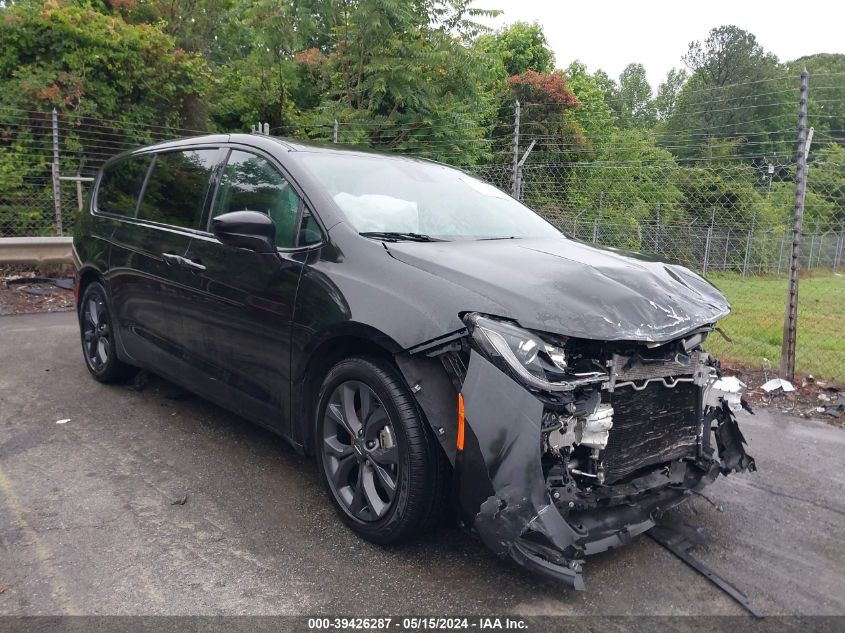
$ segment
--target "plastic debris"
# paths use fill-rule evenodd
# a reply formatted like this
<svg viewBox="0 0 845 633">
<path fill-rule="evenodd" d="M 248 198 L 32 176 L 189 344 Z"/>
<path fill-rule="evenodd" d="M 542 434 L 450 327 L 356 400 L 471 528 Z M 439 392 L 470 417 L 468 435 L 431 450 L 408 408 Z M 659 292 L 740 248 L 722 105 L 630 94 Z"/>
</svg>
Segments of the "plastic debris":
<svg viewBox="0 0 845 633">
<path fill-rule="evenodd" d="M 56 421 L 56 424 L 65 424 L 71 421 L 70 419 L 61 419 Z"/>
<path fill-rule="evenodd" d="M 796 390 L 792 383 L 786 380 L 778 378 L 774 378 L 769 380 L 760 387 L 768 393 L 781 388 L 784 392 L 791 392 Z"/>
</svg>

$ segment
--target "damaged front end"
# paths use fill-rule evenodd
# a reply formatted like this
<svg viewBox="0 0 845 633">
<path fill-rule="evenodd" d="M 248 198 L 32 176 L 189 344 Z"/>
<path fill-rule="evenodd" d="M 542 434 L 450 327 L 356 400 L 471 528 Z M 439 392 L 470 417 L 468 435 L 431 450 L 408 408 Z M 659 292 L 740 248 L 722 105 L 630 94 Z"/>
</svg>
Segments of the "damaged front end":
<svg viewBox="0 0 845 633">
<path fill-rule="evenodd" d="M 582 567 L 586 556 L 622 545 L 654 526 L 657 515 L 680 503 L 722 474 L 755 470 L 754 460 L 744 450 L 745 441 L 733 414 L 745 405 L 741 396 L 744 385 L 736 378 L 722 377 L 718 363 L 700 348 L 712 327 L 701 327 L 669 342 L 653 343 L 576 339 L 527 331 L 514 323 L 473 313 L 463 317 L 468 330 L 414 352 L 445 367 L 460 415 L 454 428 L 432 422 L 445 419 L 443 399 L 431 387 L 436 372 L 406 356 L 399 364 L 416 386 L 418 400 L 455 466 L 455 496 L 463 521 L 476 530 L 487 546 L 529 568 L 583 589 Z"/>
</svg>

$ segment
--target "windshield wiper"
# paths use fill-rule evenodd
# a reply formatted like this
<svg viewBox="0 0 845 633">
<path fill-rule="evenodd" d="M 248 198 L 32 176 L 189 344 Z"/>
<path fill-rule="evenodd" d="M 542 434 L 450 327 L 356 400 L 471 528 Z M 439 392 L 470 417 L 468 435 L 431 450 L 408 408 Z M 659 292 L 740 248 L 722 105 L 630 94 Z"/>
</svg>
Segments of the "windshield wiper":
<svg viewBox="0 0 845 633">
<path fill-rule="evenodd" d="M 387 241 L 406 241 L 429 242 L 446 241 L 428 235 L 411 232 L 374 231 L 360 232 L 359 235 Z"/>
</svg>

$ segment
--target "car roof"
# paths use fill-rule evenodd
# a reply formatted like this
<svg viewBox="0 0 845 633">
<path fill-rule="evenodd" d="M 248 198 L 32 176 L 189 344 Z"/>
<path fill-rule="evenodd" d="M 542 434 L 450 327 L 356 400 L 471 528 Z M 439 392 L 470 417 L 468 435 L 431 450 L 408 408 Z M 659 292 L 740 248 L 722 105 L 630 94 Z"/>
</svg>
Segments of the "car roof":
<svg viewBox="0 0 845 633">
<path fill-rule="evenodd" d="M 230 134 L 210 134 L 206 135 L 182 137 L 153 144 L 137 147 L 116 156 L 108 162 L 121 157 L 137 153 L 175 149 L 186 146 L 225 143 L 238 143 L 271 149 L 267 145 L 290 152 L 297 152 L 354 155 L 389 158 L 430 163 L 437 163 L 437 161 L 371 149 L 366 147 L 349 144 L 338 144 L 314 141 L 306 141 L 260 134 L 234 133 Z"/>
</svg>

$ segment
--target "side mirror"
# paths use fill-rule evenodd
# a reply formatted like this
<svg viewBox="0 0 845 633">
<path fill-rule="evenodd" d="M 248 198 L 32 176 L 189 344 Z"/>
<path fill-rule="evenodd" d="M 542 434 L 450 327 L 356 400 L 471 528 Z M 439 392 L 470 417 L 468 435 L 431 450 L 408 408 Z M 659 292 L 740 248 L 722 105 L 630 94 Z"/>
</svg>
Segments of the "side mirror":
<svg viewBox="0 0 845 633">
<path fill-rule="evenodd" d="M 274 222 L 268 215 L 254 211 L 244 210 L 223 214 L 212 219 L 212 232 L 220 242 L 227 245 L 246 249 L 261 253 L 268 253 L 277 252 L 275 243 L 276 229 Z"/>
</svg>

